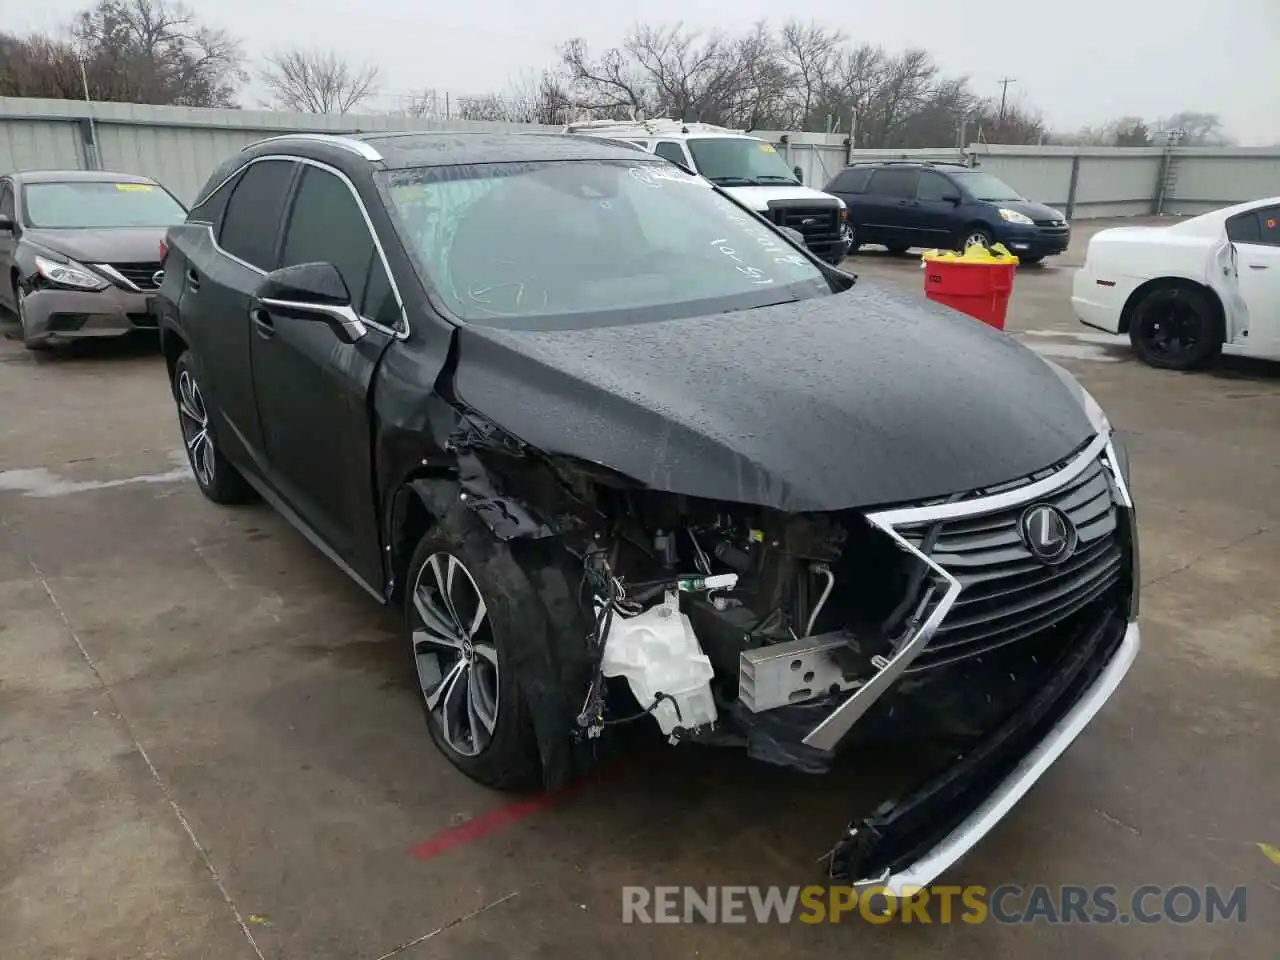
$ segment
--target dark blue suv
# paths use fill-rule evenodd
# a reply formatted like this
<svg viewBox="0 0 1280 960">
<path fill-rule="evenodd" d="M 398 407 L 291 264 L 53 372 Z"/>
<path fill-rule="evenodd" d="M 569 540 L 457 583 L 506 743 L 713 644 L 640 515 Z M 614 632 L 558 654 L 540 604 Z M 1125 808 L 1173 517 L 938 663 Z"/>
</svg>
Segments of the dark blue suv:
<svg viewBox="0 0 1280 960">
<path fill-rule="evenodd" d="M 855 164 L 840 171 L 824 189 L 845 202 L 855 239 L 850 254 L 864 243 L 882 244 L 897 254 L 911 247 L 961 249 L 968 245 L 1002 243 L 1024 263 L 1037 263 L 1046 256 L 1063 253 L 1069 244 L 1070 228 L 1063 212 L 1023 198 L 1016 191 L 991 174 L 960 164 L 907 161 L 877 161 Z"/>
</svg>

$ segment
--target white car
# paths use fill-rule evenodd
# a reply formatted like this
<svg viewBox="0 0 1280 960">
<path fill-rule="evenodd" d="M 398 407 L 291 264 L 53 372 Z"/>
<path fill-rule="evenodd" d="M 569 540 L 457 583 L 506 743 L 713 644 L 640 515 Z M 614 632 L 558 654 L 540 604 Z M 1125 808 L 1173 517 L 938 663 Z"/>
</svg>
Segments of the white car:
<svg viewBox="0 0 1280 960">
<path fill-rule="evenodd" d="M 799 168 L 790 169 L 771 143 L 740 131 L 700 122 L 685 122 L 668 118 L 633 121 L 596 120 L 571 123 L 564 128 L 566 133 L 607 138 L 626 142 L 671 161 L 718 185 L 728 194 L 777 225 L 793 229 L 802 235 L 809 250 L 825 261 L 839 266 L 852 243 L 846 204 L 836 196 L 803 186 Z"/>
<path fill-rule="evenodd" d="M 1085 265 L 1074 276 L 1072 303 L 1077 318 L 1086 325 L 1113 333 L 1128 334 L 1138 356 L 1152 366 L 1171 369 L 1189 369 L 1211 363 L 1221 352 L 1280 361 L 1280 196 L 1232 206 L 1168 226 L 1137 226 L 1102 230 L 1089 241 Z"/>
</svg>

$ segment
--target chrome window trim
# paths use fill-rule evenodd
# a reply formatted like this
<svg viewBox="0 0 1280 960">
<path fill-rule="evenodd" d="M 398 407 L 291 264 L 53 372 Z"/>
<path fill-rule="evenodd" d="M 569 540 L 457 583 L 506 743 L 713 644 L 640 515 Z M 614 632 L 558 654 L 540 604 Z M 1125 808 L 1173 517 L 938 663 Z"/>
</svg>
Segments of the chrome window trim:
<svg viewBox="0 0 1280 960">
<path fill-rule="evenodd" d="M 336 134 L 314 133 L 290 133 L 265 138 L 254 141 L 241 148 L 241 152 L 262 144 L 292 139 L 326 143 L 354 153 L 371 162 L 381 162 L 384 158 L 374 147 L 367 142 Z"/>
<path fill-rule="evenodd" d="M 142 293 L 143 291 L 137 285 L 121 274 L 113 267 L 109 264 L 103 263 L 90 263 L 86 265 L 103 274 L 110 278 L 130 291 Z"/>
<path fill-rule="evenodd" d="M 237 168 L 207 194 L 206 199 L 214 194 L 232 179 L 254 164 L 270 160 L 292 162 L 310 166 L 323 170 L 337 177 L 346 187 L 358 206 L 383 268 L 400 313 L 401 323 L 400 328 L 391 328 L 360 314 L 361 318 L 366 325 L 400 340 L 407 339 L 411 331 L 405 306 L 382 245 L 377 235 L 365 205 L 350 179 L 341 171 L 325 163 L 301 156 L 282 154 L 271 154 L 253 158 Z M 220 246 L 212 224 L 204 223 L 210 235 L 212 245 L 218 253 L 262 276 L 267 276 L 267 271 L 230 253 Z"/>
<path fill-rule="evenodd" d="M 1095 436 L 1077 456 L 1061 469 L 1042 479 L 1014 489 L 987 496 L 920 507 L 897 508 L 867 514 L 867 520 L 892 539 L 896 545 L 927 566 L 945 592 L 931 614 L 878 672 L 808 733 L 802 741 L 807 747 L 833 751 L 859 718 L 888 690 L 929 643 L 961 593 L 961 585 L 957 579 L 901 535 L 896 528 L 993 513 L 1033 501 L 1060 488 L 1082 473 L 1106 451 L 1109 466 L 1114 460 L 1109 432 Z M 1122 499 L 1128 502 L 1128 492 L 1122 481 L 1116 486 Z M 1119 471 L 1111 468 L 1110 473 L 1118 477 Z"/>
</svg>

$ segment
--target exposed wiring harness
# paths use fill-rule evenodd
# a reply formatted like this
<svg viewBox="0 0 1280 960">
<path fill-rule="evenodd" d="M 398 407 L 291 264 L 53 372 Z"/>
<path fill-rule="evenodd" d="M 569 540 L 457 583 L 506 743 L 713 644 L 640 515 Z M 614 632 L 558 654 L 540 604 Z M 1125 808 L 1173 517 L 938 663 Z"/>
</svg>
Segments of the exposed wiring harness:
<svg viewBox="0 0 1280 960">
<path fill-rule="evenodd" d="M 657 692 L 652 703 L 646 708 L 634 714 L 618 718 L 601 720 L 602 725 L 609 726 L 629 723 L 643 718 L 649 715 L 665 700 L 671 703 L 676 712 L 677 720 L 683 723 L 683 718 L 678 701 L 673 697 L 662 692 Z"/>
</svg>

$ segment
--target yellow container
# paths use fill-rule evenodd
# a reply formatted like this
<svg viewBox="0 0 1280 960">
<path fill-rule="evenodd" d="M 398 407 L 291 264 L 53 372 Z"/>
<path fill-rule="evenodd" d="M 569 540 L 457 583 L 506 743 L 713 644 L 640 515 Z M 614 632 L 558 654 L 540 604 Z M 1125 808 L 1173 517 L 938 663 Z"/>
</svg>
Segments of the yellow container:
<svg viewBox="0 0 1280 960">
<path fill-rule="evenodd" d="M 1017 256 L 1012 254 L 1003 244 L 997 243 L 990 248 L 980 245 L 969 246 L 963 252 L 933 249 L 925 251 L 922 255 L 922 263 L 931 261 L 962 262 L 981 264 L 1016 264 L 1020 262 Z"/>
</svg>

